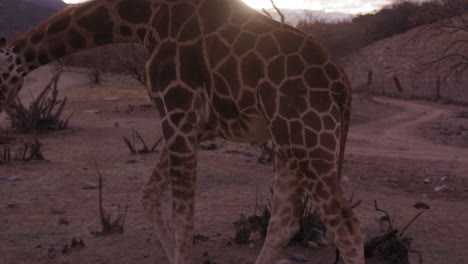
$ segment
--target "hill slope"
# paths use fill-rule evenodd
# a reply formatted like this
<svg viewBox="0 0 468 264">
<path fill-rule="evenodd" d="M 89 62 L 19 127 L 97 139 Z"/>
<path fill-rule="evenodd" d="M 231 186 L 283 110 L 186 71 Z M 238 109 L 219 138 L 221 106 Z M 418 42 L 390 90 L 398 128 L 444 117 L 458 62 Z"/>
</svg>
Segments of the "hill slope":
<svg viewBox="0 0 468 264">
<path fill-rule="evenodd" d="M 468 94 L 466 90 L 468 83 L 468 70 L 456 76 L 447 76 L 453 73 L 453 61 L 445 61 L 441 63 L 429 63 L 440 59 L 451 44 L 457 41 L 465 41 L 450 48 L 450 52 L 468 55 L 468 46 L 462 44 L 468 42 L 468 31 L 460 31 L 455 32 L 441 28 L 436 24 L 420 27 L 398 35 L 378 41 L 342 59 L 343 64 L 355 90 L 369 90 L 370 93 L 410 98 L 442 99 L 440 100 L 468 103 Z M 400 88 L 396 85 L 395 76 L 399 80 Z M 436 93 L 438 85 L 440 93 Z M 367 85 L 370 79 L 371 84 Z"/>
<path fill-rule="evenodd" d="M 0 36 L 5 36 L 9 39 L 15 38 L 25 32 L 31 27 L 37 24 L 43 20 L 54 14 L 58 10 L 34 4 L 15 0 L 0 0 Z"/>
<path fill-rule="evenodd" d="M 64 8 L 68 5 L 67 4 L 60 0 L 20 0 L 20 1 L 29 3 L 33 4 L 47 7 L 53 9 L 59 10 Z"/>
</svg>

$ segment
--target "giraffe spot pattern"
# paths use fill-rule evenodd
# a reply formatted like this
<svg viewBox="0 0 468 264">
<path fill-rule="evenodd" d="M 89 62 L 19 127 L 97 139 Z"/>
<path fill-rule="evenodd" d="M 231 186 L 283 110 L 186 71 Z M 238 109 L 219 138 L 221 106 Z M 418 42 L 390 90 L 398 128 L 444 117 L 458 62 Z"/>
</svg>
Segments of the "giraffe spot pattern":
<svg viewBox="0 0 468 264">
<path fill-rule="evenodd" d="M 265 60 L 270 58 L 278 54 L 279 50 L 275 40 L 274 40 L 272 36 L 268 35 L 261 37 L 258 42 L 256 49 L 256 51 L 260 53 L 260 54 Z"/>
<path fill-rule="evenodd" d="M 241 66 L 242 77 L 244 85 L 252 87 L 256 87 L 261 79 L 264 78 L 265 73 L 264 72 L 264 68 L 262 60 L 253 52 L 251 52 L 242 59 Z"/>
<path fill-rule="evenodd" d="M 231 12 L 230 7 L 230 2 L 222 0 L 204 0 L 199 9 L 201 19 L 203 24 L 203 28 L 205 33 L 209 33 L 213 32 L 217 30 L 224 24 L 225 24 Z M 217 12 L 213 12 L 214 9 Z"/>
<path fill-rule="evenodd" d="M 69 27 L 70 23 L 70 17 L 67 13 L 66 15 L 58 17 L 48 28 L 47 32 L 50 34 L 54 34 L 59 33 L 64 31 Z"/>
<path fill-rule="evenodd" d="M 321 67 L 311 67 L 305 71 L 305 80 L 309 87 L 318 88 L 328 88 L 329 84 L 329 81 Z"/>
<path fill-rule="evenodd" d="M 73 29 L 72 29 L 67 33 L 68 35 L 68 40 L 70 44 L 71 47 L 75 49 L 82 49 L 86 47 L 86 41 L 84 37 L 75 30 Z"/>
<path fill-rule="evenodd" d="M 279 85 L 283 80 L 285 76 L 285 60 L 284 56 L 279 56 L 276 58 L 268 64 L 268 78 L 276 84 Z"/>
<path fill-rule="evenodd" d="M 121 18 L 129 22 L 130 23 L 135 24 L 146 23 L 151 15 L 151 5 L 150 1 L 120 1 L 117 6 L 118 11 Z"/>
<path fill-rule="evenodd" d="M 247 32 L 242 32 L 239 36 L 234 44 L 233 48 L 234 54 L 235 54 L 240 57 L 242 56 L 255 47 L 255 43 L 257 38 L 252 34 Z"/>
<path fill-rule="evenodd" d="M 170 14 L 171 20 L 170 24 L 171 26 L 171 31 L 170 35 L 174 38 L 177 38 L 183 25 L 195 12 L 195 8 L 192 6 L 186 3 L 182 2 L 182 3 L 176 5 L 171 8 L 171 16 Z"/>
</svg>

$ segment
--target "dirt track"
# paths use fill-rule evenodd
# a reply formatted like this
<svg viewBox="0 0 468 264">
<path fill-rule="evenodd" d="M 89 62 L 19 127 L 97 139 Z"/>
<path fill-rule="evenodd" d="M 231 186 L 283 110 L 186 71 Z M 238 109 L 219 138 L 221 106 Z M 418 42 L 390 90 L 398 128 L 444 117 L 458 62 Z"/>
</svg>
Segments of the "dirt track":
<svg viewBox="0 0 468 264">
<path fill-rule="evenodd" d="M 145 90 L 132 80 L 117 76 L 105 76 L 104 85 L 99 87 L 89 86 L 85 73 L 76 70 L 65 74 L 61 84 L 61 93 L 69 97 L 68 112 L 74 112 L 70 130 L 50 135 L 41 136 L 48 162 L 17 162 L 0 166 L 0 263 L 167 263 L 157 240 L 146 220 L 138 200 L 139 189 L 150 173 L 158 154 L 129 155 L 120 136 L 130 134 L 133 127 L 138 129 L 148 141 L 153 141 L 160 136 L 157 114 L 149 106 Z M 397 225 L 402 227 L 419 211 L 412 206 L 417 202 L 424 202 L 431 206 L 407 231 L 414 239 L 414 248 L 422 252 L 425 263 L 443 263 L 460 264 L 468 262 L 468 226 L 465 222 L 468 217 L 468 148 L 462 148 L 468 139 L 461 127 L 468 128 L 468 118 L 456 117 L 458 113 L 468 111 L 466 107 L 440 105 L 431 103 L 383 98 L 366 98 L 355 96 L 353 118 L 343 178 L 343 187 L 349 196 L 352 192 L 364 202 L 356 210 L 367 233 L 374 235 L 379 231 L 374 219 L 380 215 L 373 210 L 373 201 L 378 200 L 380 206 L 393 214 Z M 252 263 L 261 248 L 261 241 L 255 240 L 252 247 L 231 244 L 234 231 L 232 223 L 242 214 L 251 214 L 254 210 L 256 187 L 260 188 L 265 199 L 272 180 L 272 165 L 256 165 L 257 148 L 216 140 L 219 149 L 211 151 L 200 150 L 196 233 L 208 236 L 208 241 L 196 243 L 193 254 L 196 264 L 209 259 L 219 264 L 230 263 Z M 94 164 L 95 160 L 104 175 L 105 206 L 110 209 L 113 204 L 124 205 L 128 196 L 130 207 L 124 234 L 96 238 L 89 232 L 99 229 L 96 190 L 86 188 L 98 181 Z M 310 259 L 309 263 L 333 263 L 333 249 L 308 249 L 295 246 L 286 248 L 282 257 L 295 253 L 304 254 Z M 59 251 L 75 237 L 84 240 L 86 247 L 79 250 L 74 249 L 64 255 Z M 44 69 L 32 75 L 33 80 L 45 81 L 48 71 Z M 446 185 L 447 191 L 435 192 L 434 187 Z M 60 217 L 68 219 L 69 225 L 57 224 Z M 121 97 L 116 101 L 107 101 L 102 99 L 111 96 Z M 10 176 L 18 176 L 19 181 L 5 180 Z M 439 133 L 459 128 L 456 133 Z M 25 89 L 22 96 L 27 99 L 29 92 Z M 58 210 L 64 210 L 62 215 L 52 214 Z M 129 111 L 129 104 L 135 105 L 135 110 Z M 99 110 L 94 115 L 86 110 Z M 413 255 L 412 264 L 417 260 Z"/>
</svg>

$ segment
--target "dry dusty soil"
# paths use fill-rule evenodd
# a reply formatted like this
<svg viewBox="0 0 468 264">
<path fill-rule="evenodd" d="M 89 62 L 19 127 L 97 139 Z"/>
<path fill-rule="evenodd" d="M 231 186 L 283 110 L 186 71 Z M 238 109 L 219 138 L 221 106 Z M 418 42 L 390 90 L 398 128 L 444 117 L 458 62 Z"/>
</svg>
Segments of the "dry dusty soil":
<svg viewBox="0 0 468 264">
<path fill-rule="evenodd" d="M 73 113 L 68 130 L 39 136 L 47 161 L 12 162 L 0 166 L 0 263 L 10 264 L 31 263 L 153 263 L 168 263 L 149 223 L 145 220 L 139 200 L 139 190 L 151 171 L 158 154 L 130 155 L 121 136 L 130 136 L 133 128 L 137 129 L 150 145 L 161 135 L 157 114 L 151 107 L 144 88 L 131 78 L 105 74 L 102 85 L 90 85 L 85 70 L 72 69 L 64 74 L 60 82 L 60 95 L 69 97 L 65 115 Z M 380 229 L 375 220 L 382 215 L 374 210 L 374 201 L 390 213 L 395 225 L 401 229 L 420 211 L 413 206 L 419 201 L 431 206 L 405 231 L 413 240 L 413 248 L 422 253 L 424 263 L 468 264 L 468 108 L 417 101 L 405 101 L 380 97 L 366 97 L 355 95 L 352 123 L 342 183 L 348 197 L 354 192 L 355 199 L 362 199 L 362 203 L 356 210 L 368 235 L 377 235 Z M 273 176 L 273 165 L 257 164 L 258 148 L 216 140 L 217 150 L 199 150 L 199 173 L 196 215 L 196 234 L 206 236 L 209 240 L 196 242 L 192 253 L 195 263 L 253 263 L 261 248 L 262 240 L 254 239 L 250 245 L 236 245 L 233 241 L 234 231 L 233 222 L 242 214 L 251 215 L 254 211 L 257 188 L 268 199 Z M 129 206 L 124 233 L 98 237 L 91 232 L 100 231 L 96 163 L 103 176 L 104 208 L 116 214 L 118 204 L 122 209 L 128 201 Z M 300 246 L 289 246 L 282 252 L 282 259 L 294 254 L 304 254 L 308 260 L 304 263 L 334 263 L 334 251 L 331 247 L 319 248 L 307 248 Z M 26 101 L 49 80 L 50 72 L 49 68 L 41 68 L 29 77 L 21 96 Z M 73 238 L 84 240 L 85 248 L 74 247 L 62 252 L 65 245 L 70 244 Z M 18 135 L 17 143 L 31 137 Z M 417 255 L 411 255 L 411 263 L 418 263 Z M 5 129 L 9 123 L 4 119 L 1 124 Z"/>
</svg>

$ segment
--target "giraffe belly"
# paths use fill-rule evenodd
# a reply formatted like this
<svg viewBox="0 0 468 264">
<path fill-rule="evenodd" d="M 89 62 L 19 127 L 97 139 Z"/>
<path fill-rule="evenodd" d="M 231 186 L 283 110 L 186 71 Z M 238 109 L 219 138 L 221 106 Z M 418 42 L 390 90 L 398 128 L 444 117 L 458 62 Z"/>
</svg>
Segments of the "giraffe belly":
<svg viewBox="0 0 468 264">
<path fill-rule="evenodd" d="M 266 119 L 259 115 L 257 116 L 250 116 L 242 118 L 232 123 L 227 127 L 223 127 L 222 131 L 219 132 L 220 136 L 228 140 L 241 143 L 248 143 L 254 145 L 259 145 L 266 142 L 270 137 L 268 130 L 268 124 Z"/>
</svg>

